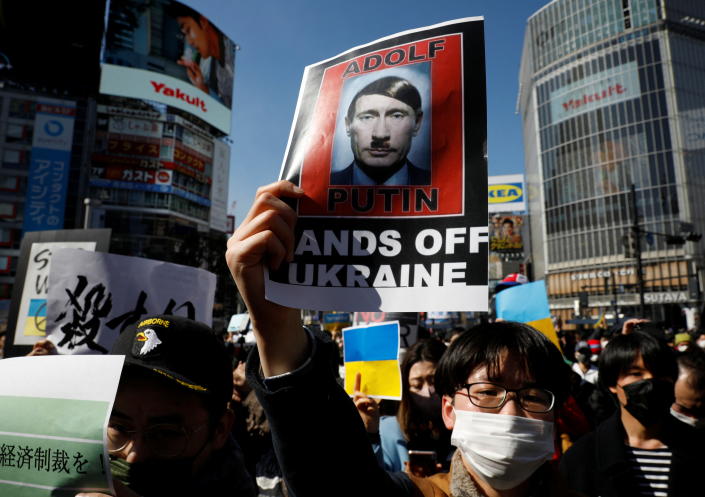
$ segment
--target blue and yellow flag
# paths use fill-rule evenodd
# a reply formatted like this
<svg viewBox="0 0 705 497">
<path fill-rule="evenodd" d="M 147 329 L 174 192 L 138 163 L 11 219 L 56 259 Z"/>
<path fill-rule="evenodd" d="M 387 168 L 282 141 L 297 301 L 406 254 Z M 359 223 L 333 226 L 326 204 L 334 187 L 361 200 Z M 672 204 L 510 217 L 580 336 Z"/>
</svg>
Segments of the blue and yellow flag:
<svg viewBox="0 0 705 497">
<path fill-rule="evenodd" d="M 509 321 L 515 321 L 525 323 L 537 329 L 545 335 L 560 349 L 560 345 L 552 321 L 546 291 L 545 282 L 542 280 L 515 286 L 502 291 L 496 295 L 495 302 L 497 318 Z"/>
<path fill-rule="evenodd" d="M 343 329 L 345 381 L 345 390 L 348 394 L 353 395 L 356 374 L 360 372 L 362 379 L 362 386 L 361 391 L 371 397 L 401 400 L 401 376 L 398 359 L 399 355 L 399 323 L 396 321 L 380 323 L 368 326 L 347 328 Z"/>
</svg>

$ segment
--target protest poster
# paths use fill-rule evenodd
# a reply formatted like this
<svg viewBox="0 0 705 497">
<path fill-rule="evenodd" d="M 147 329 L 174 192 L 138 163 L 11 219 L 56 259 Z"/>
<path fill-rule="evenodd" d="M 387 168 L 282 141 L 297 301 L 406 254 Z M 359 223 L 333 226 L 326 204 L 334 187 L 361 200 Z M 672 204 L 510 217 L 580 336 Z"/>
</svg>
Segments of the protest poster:
<svg viewBox="0 0 705 497">
<path fill-rule="evenodd" d="M 57 347 L 59 354 L 107 354 L 116 338 L 129 326 L 149 315 L 164 314 L 179 315 L 211 325 L 216 279 L 214 274 L 201 269 L 149 259 L 112 254 L 89 252 L 73 249 L 60 249 L 55 252 L 49 280 L 49 292 L 47 302 L 47 336 Z"/>
<path fill-rule="evenodd" d="M 125 356 L 46 356 L 9 358 L 0 362 L 0 417 L 2 424 L 0 435 L 0 495 L 28 497 L 71 497 L 81 492 L 113 493 L 109 461 L 104 439 Z"/>
<path fill-rule="evenodd" d="M 89 230 L 58 230 L 38 231 L 25 233 L 22 240 L 9 314 L 5 353 L 6 357 L 23 356 L 30 351 L 34 343 L 46 337 L 46 301 L 49 288 L 48 284 L 53 252 L 61 248 L 72 248 L 93 251 L 108 251 L 111 229 L 91 229 Z"/>
<path fill-rule="evenodd" d="M 498 292 L 495 298 L 496 314 L 498 319 L 525 323 L 533 327 L 545 335 L 560 349 L 560 344 L 553 323 L 549 306 L 545 281 L 541 280 L 535 282 L 520 284 Z"/>
<path fill-rule="evenodd" d="M 357 373 L 361 375 L 360 390 L 370 397 L 401 400 L 402 382 L 399 361 L 399 321 L 378 323 L 372 325 L 343 328 L 344 358 L 344 383 L 345 391 L 353 396 Z"/>
<path fill-rule="evenodd" d="M 415 312 L 355 312 L 353 323 L 355 326 L 375 324 L 387 321 L 397 321 L 399 325 L 400 348 L 407 349 L 413 345 L 421 338 L 428 337 L 424 330 L 420 330 L 419 314 Z"/>
<path fill-rule="evenodd" d="M 305 69 L 289 140 L 280 176 L 303 188 L 306 196 L 292 204 L 299 217 L 295 231 L 294 260 L 266 274 L 266 298 L 283 305 L 317 310 L 414 312 L 487 310 L 487 210 L 486 109 L 483 27 L 482 18 L 467 18 L 400 33 L 355 48 Z"/>
</svg>

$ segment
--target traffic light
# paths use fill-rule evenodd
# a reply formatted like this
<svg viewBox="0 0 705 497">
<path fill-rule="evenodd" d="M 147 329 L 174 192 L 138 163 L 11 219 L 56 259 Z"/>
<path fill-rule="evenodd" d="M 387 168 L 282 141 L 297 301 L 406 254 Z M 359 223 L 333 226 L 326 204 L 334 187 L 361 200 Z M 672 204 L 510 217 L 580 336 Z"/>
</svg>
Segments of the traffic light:
<svg viewBox="0 0 705 497">
<path fill-rule="evenodd" d="M 624 254 L 625 258 L 636 258 L 637 248 L 636 243 L 638 242 L 638 238 L 635 236 L 634 231 L 630 230 L 624 236 L 623 234 Z"/>
</svg>

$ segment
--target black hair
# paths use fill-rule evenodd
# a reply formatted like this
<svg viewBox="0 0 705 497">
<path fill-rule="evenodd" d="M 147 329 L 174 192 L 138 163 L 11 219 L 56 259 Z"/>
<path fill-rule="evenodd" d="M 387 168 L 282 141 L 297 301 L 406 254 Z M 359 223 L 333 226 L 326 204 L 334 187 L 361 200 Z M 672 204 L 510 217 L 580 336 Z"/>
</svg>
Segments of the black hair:
<svg viewBox="0 0 705 497">
<path fill-rule="evenodd" d="M 348 108 L 347 115 L 348 123 L 354 119 L 356 101 L 363 96 L 370 95 L 381 95 L 396 99 L 410 106 L 418 115 L 421 111 L 422 100 L 419 92 L 408 80 L 394 76 L 389 76 L 375 80 L 367 85 L 354 96 Z"/>
<path fill-rule="evenodd" d="M 418 414 L 415 412 L 409 392 L 409 374 L 413 365 L 419 362 L 427 361 L 437 365 L 447 348 L 444 343 L 435 339 L 424 339 L 417 342 L 407 350 L 400 365 L 402 382 L 402 397 L 397 414 L 397 419 L 401 430 L 407 440 L 411 440 L 414 436 L 414 432 L 420 428 L 420 426 L 428 424 L 430 420 L 424 419 L 418 419 Z"/>
<path fill-rule="evenodd" d="M 447 335 L 448 340 L 449 339 L 457 335 L 461 335 L 467 331 L 464 327 L 460 326 L 456 326 L 451 329 Z"/>
<path fill-rule="evenodd" d="M 570 370 L 557 347 L 544 335 L 527 324 L 507 321 L 476 325 L 453 342 L 439 363 L 436 370 L 435 381 L 436 391 L 441 395 L 453 396 L 460 386 L 466 383 L 468 377 L 477 367 L 486 366 L 490 377 L 499 375 L 503 356 L 507 353 L 515 354 L 523 363 L 519 365 L 538 385 L 551 391 L 555 397 L 557 406 L 567 397 L 570 386 Z"/>
<path fill-rule="evenodd" d="M 502 224 L 512 224 L 510 225 L 514 226 L 514 221 L 510 218 L 506 217 L 502 222 Z"/>
<path fill-rule="evenodd" d="M 705 351 L 696 345 L 690 345 L 686 350 L 677 356 L 677 363 L 680 369 L 688 375 L 688 383 L 697 390 L 705 390 Z"/>
<path fill-rule="evenodd" d="M 636 331 L 629 334 L 620 334 L 611 339 L 603 350 L 599 357 L 599 380 L 602 385 L 608 388 L 616 385 L 619 377 L 630 369 L 640 355 L 645 366 L 655 377 L 670 377 L 675 381 L 677 377 L 677 367 L 674 352 L 665 342 L 648 333 Z"/>
</svg>

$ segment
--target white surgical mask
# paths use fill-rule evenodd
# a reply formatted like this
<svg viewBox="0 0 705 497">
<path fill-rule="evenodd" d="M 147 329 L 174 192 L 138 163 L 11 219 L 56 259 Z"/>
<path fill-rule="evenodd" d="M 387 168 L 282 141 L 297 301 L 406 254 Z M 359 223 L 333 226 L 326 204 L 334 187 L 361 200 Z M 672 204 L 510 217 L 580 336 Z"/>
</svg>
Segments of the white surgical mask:
<svg viewBox="0 0 705 497">
<path fill-rule="evenodd" d="M 681 421 L 692 426 L 695 426 L 698 420 L 697 418 L 694 418 L 681 413 L 675 410 L 671 406 L 670 411 L 671 415 L 673 416 L 680 421 Z"/>
<path fill-rule="evenodd" d="M 459 410 L 455 409 L 455 423 L 450 442 L 460 450 L 465 460 L 483 480 L 496 489 L 501 490 L 513 488 L 525 481 L 546 461 L 550 459 L 554 451 L 553 422 L 539 420 L 516 416 Z"/>
</svg>

